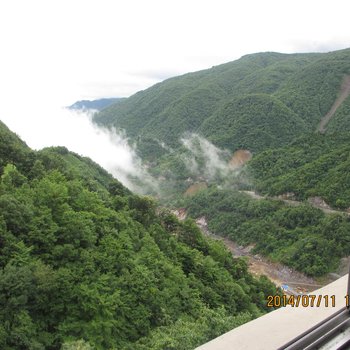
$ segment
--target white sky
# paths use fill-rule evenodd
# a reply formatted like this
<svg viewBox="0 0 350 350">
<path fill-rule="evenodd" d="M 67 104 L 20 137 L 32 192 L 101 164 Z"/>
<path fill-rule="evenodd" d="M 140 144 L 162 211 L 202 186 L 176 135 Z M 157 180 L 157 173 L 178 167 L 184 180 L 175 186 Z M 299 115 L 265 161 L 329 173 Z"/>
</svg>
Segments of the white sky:
<svg viewBox="0 0 350 350">
<path fill-rule="evenodd" d="M 236 59 L 245 54 L 264 51 L 293 52 L 327 51 L 350 47 L 350 31 L 349 24 L 350 2 L 346 0 L 288 0 L 130 0 L 0 0 L 0 94 L 1 98 L 0 119 L 21 136 L 30 146 L 38 148 L 53 143 L 56 135 L 61 137 L 57 142 L 64 144 L 67 125 L 54 123 L 60 114 L 58 107 L 72 104 L 77 100 L 130 95 L 168 77 L 213 66 Z"/>
</svg>

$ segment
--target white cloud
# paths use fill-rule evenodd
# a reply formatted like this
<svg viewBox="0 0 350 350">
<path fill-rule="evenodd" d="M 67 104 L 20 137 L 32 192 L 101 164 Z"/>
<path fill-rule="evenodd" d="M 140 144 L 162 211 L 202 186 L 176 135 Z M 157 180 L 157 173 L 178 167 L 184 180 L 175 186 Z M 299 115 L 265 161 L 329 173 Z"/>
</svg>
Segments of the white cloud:
<svg viewBox="0 0 350 350">
<path fill-rule="evenodd" d="M 30 147 L 34 149 L 39 149 L 49 146 L 65 146 L 71 151 L 89 157 L 99 164 L 113 175 L 126 186 L 135 191 L 141 193 L 151 190 L 156 191 L 157 185 L 147 171 L 142 165 L 141 161 L 134 151 L 133 147 L 129 145 L 127 138 L 122 133 L 97 127 L 91 120 L 92 116 L 92 112 L 88 111 L 74 111 L 63 108 L 56 108 L 45 109 L 41 105 L 30 118 L 23 119 L 24 123 L 19 125 L 8 123 L 9 127 L 15 129 L 21 138 L 25 140 Z M 130 180 L 130 176 L 140 180 L 142 187 L 136 185 Z"/>
<path fill-rule="evenodd" d="M 204 138 L 195 133 L 191 133 L 182 138 L 181 142 L 190 153 L 186 156 L 183 159 L 187 167 L 194 175 L 201 176 L 209 180 L 213 180 L 217 176 L 226 177 L 233 173 L 234 169 L 229 165 L 230 153 L 229 151 L 220 149 Z M 203 160 L 201 160 L 203 164 L 200 166 L 195 158 Z"/>
<path fill-rule="evenodd" d="M 349 4 L 347 0 L 321 1 L 305 1 L 297 0 L 292 2 L 272 0 L 261 1 L 255 0 L 180 1 L 140 0 L 123 1 L 105 0 L 63 0 L 54 2 L 42 0 L 15 0 L 0 2 L 0 26 L 1 60 L 0 64 L 1 90 L 12 84 L 11 93 L 34 95 L 41 99 L 53 94 L 64 105 L 86 97 L 101 97 L 107 95 L 127 96 L 154 83 L 165 76 L 161 72 L 183 73 L 205 68 L 235 59 L 245 54 L 260 51 L 278 51 L 289 52 L 343 48 L 349 45 L 348 16 Z M 155 72 L 151 77 L 141 77 L 137 72 Z"/>
<path fill-rule="evenodd" d="M 99 148 L 88 143 L 88 135 L 81 131 L 75 138 L 76 145 L 66 145 L 69 129 L 62 124 L 67 118 L 60 114 L 59 107 L 72 104 L 77 100 L 104 97 L 116 97 L 127 96 L 148 87 L 171 74 L 179 74 L 206 68 L 238 58 L 244 54 L 263 51 L 298 52 L 338 49 L 350 46 L 350 32 L 348 28 L 348 15 L 350 8 L 348 0 L 319 1 L 241 0 L 195 0 L 191 1 L 133 0 L 124 1 L 106 0 L 65 0 L 57 1 L 35 0 L 0 1 L 0 93 L 1 101 L 0 118 L 34 147 L 48 146 L 54 143 L 75 147 L 81 144 L 91 148 L 80 148 L 78 152 L 88 155 Z M 61 133 L 60 139 L 54 138 Z M 74 140 L 73 134 L 68 137 Z"/>
</svg>

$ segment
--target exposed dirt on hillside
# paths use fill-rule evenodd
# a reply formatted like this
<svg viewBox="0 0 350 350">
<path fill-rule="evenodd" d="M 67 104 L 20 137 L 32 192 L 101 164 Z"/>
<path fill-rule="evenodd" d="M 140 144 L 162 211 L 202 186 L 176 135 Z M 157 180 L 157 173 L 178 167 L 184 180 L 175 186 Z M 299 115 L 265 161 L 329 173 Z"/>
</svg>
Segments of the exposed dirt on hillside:
<svg viewBox="0 0 350 350">
<path fill-rule="evenodd" d="M 241 149 L 236 151 L 235 151 L 232 156 L 228 163 L 229 166 L 233 171 L 240 168 L 252 158 L 252 154 L 249 150 Z M 207 183 L 204 181 L 200 181 L 204 179 L 199 177 L 199 181 L 190 185 L 184 193 L 184 197 L 190 197 L 194 196 L 197 192 L 208 187 Z M 191 182 L 191 178 L 187 179 Z"/>
<path fill-rule="evenodd" d="M 229 162 L 230 167 L 234 168 L 235 169 L 241 167 L 252 158 L 252 155 L 250 151 L 248 150 L 241 149 L 236 151 L 235 151 L 231 158 Z"/>
<path fill-rule="evenodd" d="M 286 266 L 280 263 L 273 262 L 266 258 L 251 252 L 255 245 L 251 245 L 244 247 L 239 245 L 228 238 L 214 234 L 208 230 L 206 218 L 202 217 L 196 220 L 197 225 L 205 235 L 223 242 L 227 248 L 231 251 L 233 256 L 238 257 L 246 257 L 248 260 L 248 268 L 251 273 L 256 276 L 265 275 L 278 286 L 288 285 L 287 293 L 294 294 L 311 292 L 325 285 L 347 273 L 350 260 L 350 256 L 343 259 L 337 271 L 329 274 L 322 279 L 316 280 Z M 253 191 L 239 191 L 247 194 L 251 197 L 257 200 L 269 198 L 270 199 L 277 199 L 281 200 L 287 204 L 293 206 L 298 206 L 304 203 L 293 199 L 295 194 L 289 193 L 276 197 L 270 197 L 262 196 Z M 333 213 L 338 213 L 350 215 L 350 213 L 333 209 L 320 197 L 312 197 L 307 201 L 313 206 L 320 209 L 328 214 Z M 187 215 L 185 208 L 181 208 L 173 212 L 180 220 L 184 220 Z M 199 190 L 199 184 L 195 184 L 190 187 L 197 186 L 192 189 L 192 193 Z"/>
<path fill-rule="evenodd" d="M 346 75 L 343 80 L 340 90 L 340 93 L 338 97 L 335 101 L 328 113 L 322 118 L 320 123 L 317 128 L 317 131 L 323 133 L 326 131 L 326 126 L 335 113 L 336 111 L 339 107 L 350 94 L 350 75 Z"/>
<path fill-rule="evenodd" d="M 208 187 L 206 182 L 199 182 L 192 185 L 188 188 L 184 194 L 185 197 L 189 197 L 193 196 L 199 191 Z"/>
</svg>

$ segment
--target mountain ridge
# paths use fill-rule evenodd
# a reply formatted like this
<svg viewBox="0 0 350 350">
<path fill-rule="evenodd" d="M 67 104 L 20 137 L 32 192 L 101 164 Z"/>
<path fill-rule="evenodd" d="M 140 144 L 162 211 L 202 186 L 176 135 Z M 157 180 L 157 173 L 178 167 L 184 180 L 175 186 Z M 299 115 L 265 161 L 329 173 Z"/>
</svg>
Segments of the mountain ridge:
<svg viewBox="0 0 350 350">
<path fill-rule="evenodd" d="M 75 110 L 85 110 L 90 109 L 94 110 L 99 111 L 115 103 L 122 101 L 125 98 L 121 98 L 115 97 L 117 98 L 104 98 L 93 100 L 83 100 L 77 101 L 71 105 L 67 107 L 68 109 Z"/>
<path fill-rule="evenodd" d="M 100 125 L 125 129 L 126 133 L 132 140 L 136 140 L 140 149 L 150 140 L 162 142 L 169 146 L 176 148 L 180 146 L 179 141 L 184 132 L 201 132 L 203 128 L 208 131 L 203 135 L 216 142 L 209 130 L 220 124 L 219 111 L 223 105 L 229 105 L 234 99 L 252 94 L 266 94 L 280 101 L 281 110 L 276 114 L 283 115 L 286 109 L 294 112 L 290 116 L 300 128 L 294 128 L 292 137 L 298 137 L 306 131 L 313 132 L 323 116 L 328 112 L 336 98 L 344 75 L 350 74 L 350 49 L 346 49 L 327 53 L 285 54 L 270 52 L 245 55 L 240 59 L 200 71 L 186 74 L 168 79 L 136 94 L 117 104 L 112 105 L 96 115 L 94 121 Z M 262 147 L 258 147 L 255 151 L 261 151 L 267 148 L 265 137 L 278 140 L 278 134 L 272 125 L 264 124 L 266 135 L 253 135 L 247 138 L 246 146 L 248 149 L 258 141 Z M 240 117 L 232 107 L 227 116 L 238 125 L 231 131 L 225 130 L 224 135 L 228 141 L 226 146 L 232 151 L 237 149 L 237 141 L 234 136 L 240 124 L 236 121 Z M 247 124 L 251 128 L 260 120 L 259 107 L 246 105 L 246 109 L 254 116 Z M 289 143 L 290 139 L 279 138 L 279 146 Z M 240 118 L 243 123 L 245 118 Z"/>
</svg>

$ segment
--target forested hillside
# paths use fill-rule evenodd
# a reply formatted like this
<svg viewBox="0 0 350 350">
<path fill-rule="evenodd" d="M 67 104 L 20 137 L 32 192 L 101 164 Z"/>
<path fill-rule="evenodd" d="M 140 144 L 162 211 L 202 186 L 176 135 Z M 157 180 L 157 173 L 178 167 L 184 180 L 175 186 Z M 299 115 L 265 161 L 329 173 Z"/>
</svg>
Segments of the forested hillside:
<svg viewBox="0 0 350 350">
<path fill-rule="evenodd" d="M 0 121 L 0 349 L 61 349 L 82 348 L 139 350 L 158 349 L 190 349 L 266 312 L 266 297 L 280 292 L 264 276 L 258 279 L 249 274 L 246 261 L 233 257 L 221 242 L 205 238 L 191 218 L 180 223 L 168 210 L 159 207 L 153 198 L 135 195 L 91 160 L 71 152 L 64 147 L 53 147 L 34 152 Z M 336 269 L 340 258 L 350 255 L 350 220 L 345 211 L 350 207 L 350 151 L 349 96 L 337 109 L 322 134 L 315 132 L 320 122 L 336 101 L 344 78 L 350 74 L 350 49 L 324 54 L 295 54 L 263 53 L 244 56 L 238 60 L 206 70 L 169 79 L 106 108 L 94 117 L 98 124 L 124 130 L 156 183 L 154 193 L 163 204 L 186 209 L 188 215 L 194 218 L 205 216 L 212 232 L 226 236 L 242 245 L 254 245 L 254 251 L 313 276 L 321 276 Z M 248 189 L 271 196 L 284 195 L 305 202 L 293 207 L 274 199 L 253 199 L 241 192 Z M 345 213 L 328 215 L 306 203 L 309 197 L 319 196 L 331 206 Z"/>
<path fill-rule="evenodd" d="M 205 216 L 208 222 L 208 227 L 210 231 L 230 238 L 235 242 L 245 246 L 249 244 L 254 244 L 254 253 L 259 253 L 268 257 L 272 260 L 281 262 L 310 276 L 321 276 L 336 269 L 339 263 L 340 258 L 349 255 L 350 249 L 350 222 L 349 217 L 340 213 L 328 215 L 306 203 L 299 206 L 290 206 L 279 200 L 263 199 L 255 200 L 246 194 L 230 189 L 218 189 L 215 185 L 208 189 L 200 191 L 190 198 L 186 198 L 185 205 L 188 215 L 195 217 Z"/>
<path fill-rule="evenodd" d="M 158 209 L 152 199 L 134 195 L 91 160 L 70 152 L 64 147 L 48 148 L 38 152 L 31 151 L 19 138 L 0 122 L 0 349 L 143 349 L 191 349 L 226 331 L 266 312 L 265 297 L 277 293 L 276 288 L 265 278 L 256 279 L 249 274 L 244 260 L 234 259 L 221 243 L 204 238 L 194 223 L 189 220 L 181 223 L 167 211 Z"/>
<path fill-rule="evenodd" d="M 279 195 L 287 193 L 293 194 L 296 199 L 305 200 L 314 196 L 321 196 L 330 206 L 342 209 L 350 208 L 350 133 L 338 133 L 326 135 L 314 134 L 301 137 L 285 147 L 266 151 L 261 153 L 252 159 L 249 164 L 248 171 L 254 179 L 254 187 L 259 191 L 271 195 Z"/>
<path fill-rule="evenodd" d="M 208 178 L 204 168 L 200 173 L 206 186 L 202 185 L 199 191 L 195 191 L 193 195 L 185 197 L 189 184 L 185 177 L 190 175 L 174 162 L 165 164 L 178 176 L 176 189 L 182 191 L 182 196 L 172 196 L 170 202 L 186 208 L 189 216 L 196 218 L 204 216 L 208 222 L 208 229 L 214 233 L 228 237 L 243 246 L 254 244 L 254 251 L 312 276 L 321 276 L 338 268 L 340 258 L 349 256 L 350 252 L 349 240 L 350 224 L 350 134 L 338 132 L 333 134 L 321 134 L 317 133 L 307 134 L 296 139 L 287 146 L 274 148 L 255 154 L 249 162 L 237 172 L 229 168 L 224 177 Z M 256 199 L 239 192 L 239 190 L 251 190 L 272 199 Z M 339 214 L 333 211 L 326 214 L 320 210 L 312 207 L 315 202 L 324 207 L 338 209 Z M 295 201 L 290 204 L 270 197 L 278 197 Z M 172 159 L 182 159 L 178 156 L 172 155 Z"/>
<path fill-rule="evenodd" d="M 349 125 L 350 115 L 350 100 L 344 92 L 349 90 L 350 60 L 350 49 L 321 54 L 283 54 L 267 52 L 244 56 L 239 60 L 167 80 L 134 95 L 117 105 L 113 105 L 96 115 L 95 121 L 102 125 L 125 129 L 127 134 L 136 145 L 141 158 L 149 164 L 150 172 L 159 179 L 160 197 L 168 205 L 185 206 L 192 217 L 205 216 L 213 232 L 225 235 L 242 244 L 255 244 L 256 251 L 311 275 L 322 275 L 336 268 L 340 258 L 350 254 L 350 247 L 345 243 L 349 220 L 346 216 L 333 218 L 305 204 L 297 209 L 266 200 L 260 203 L 231 191 L 248 189 L 271 196 L 288 196 L 293 199 L 306 202 L 314 197 L 319 197 L 332 207 L 345 211 L 350 209 L 350 147 Z M 234 152 L 239 149 L 252 152 L 252 159 L 248 165 L 238 170 L 230 166 Z M 320 123 L 339 99 L 343 98 L 322 130 L 318 132 Z"/>
<path fill-rule="evenodd" d="M 332 118 L 329 122 L 327 126 L 327 131 L 333 133 L 339 131 L 345 131 L 350 132 L 350 98 L 349 96 L 337 110 Z"/>
<path fill-rule="evenodd" d="M 185 132 L 194 132 L 206 137 L 216 145 L 233 151 L 239 148 L 245 148 L 255 152 L 278 146 L 286 145 L 294 138 L 306 132 L 314 132 L 323 116 L 328 112 L 337 96 L 344 77 L 350 73 L 350 49 L 321 54 L 294 54 L 262 53 L 243 56 L 241 59 L 205 70 L 169 79 L 105 109 L 95 117 L 95 121 L 101 125 L 125 129 L 128 136 L 137 141 L 138 147 L 141 151 L 146 148 L 159 152 L 160 144 L 177 148 L 181 145 L 179 141 Z M 344 119 L 347 107 L 343 106 L 329 126 L 332 131 L 339 130 L 347 123 Z M 150 151 L 142 154 L 144 159 L 151 160 L 155 158 Z"/>
</svg>

